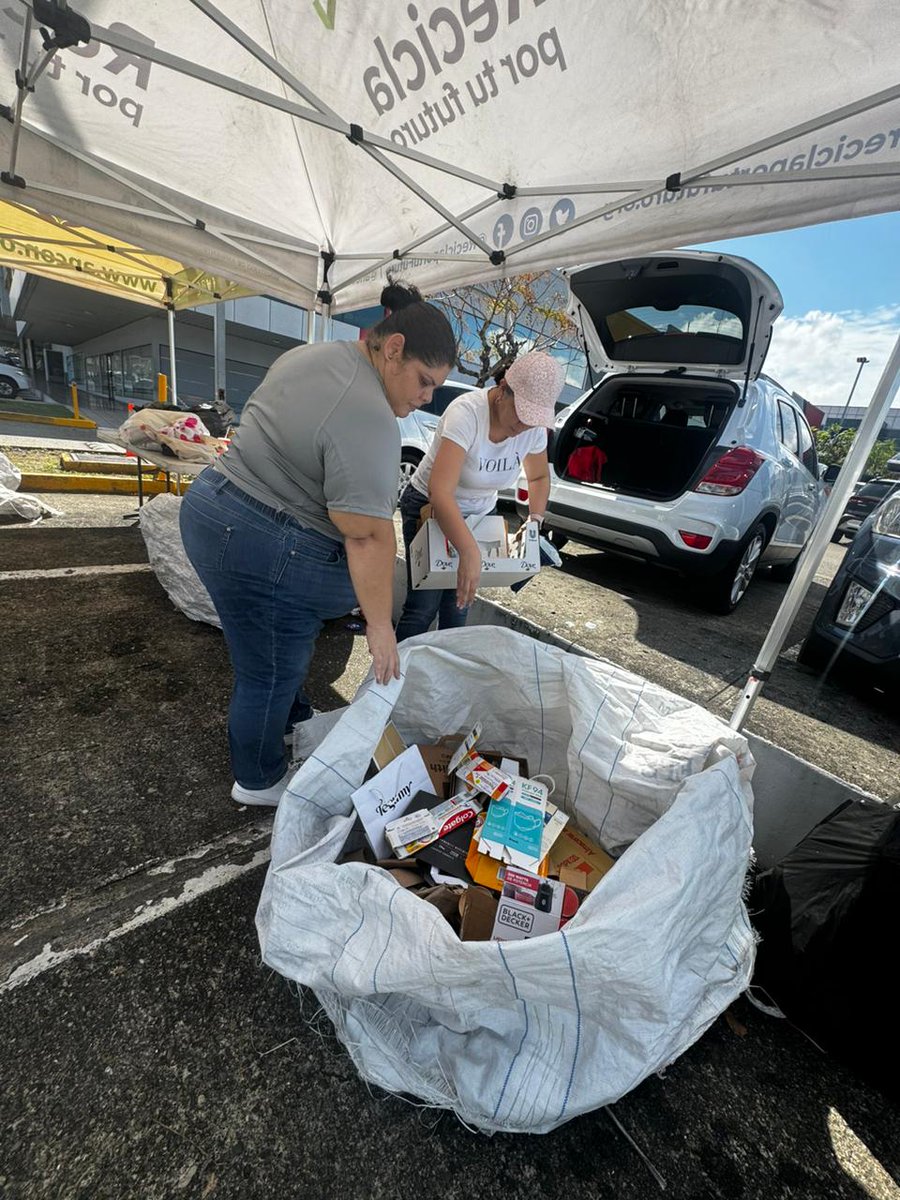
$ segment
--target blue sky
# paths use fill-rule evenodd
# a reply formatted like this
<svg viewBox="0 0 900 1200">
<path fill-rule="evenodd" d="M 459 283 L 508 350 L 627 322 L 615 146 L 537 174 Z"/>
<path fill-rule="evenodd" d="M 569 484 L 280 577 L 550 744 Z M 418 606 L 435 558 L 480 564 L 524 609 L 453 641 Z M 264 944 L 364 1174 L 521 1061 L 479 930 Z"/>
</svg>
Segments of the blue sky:
<svg viewBox="0 0 900 1200">
<path fill-rule="evenodd" d="M 784 313 L 774 327 L 773 341 L 765 369 L 787 386 L 816 403 L 845 403 L 857 369 L 856 357 L 863 354 L 871 360 L 863 369 L 852 403 L 868 403 L 900 328 L 900 212 L 706 244 L 697 248 L 719 250 L 751 259 L 773 277 L 784 297 Z"/>
</svg>

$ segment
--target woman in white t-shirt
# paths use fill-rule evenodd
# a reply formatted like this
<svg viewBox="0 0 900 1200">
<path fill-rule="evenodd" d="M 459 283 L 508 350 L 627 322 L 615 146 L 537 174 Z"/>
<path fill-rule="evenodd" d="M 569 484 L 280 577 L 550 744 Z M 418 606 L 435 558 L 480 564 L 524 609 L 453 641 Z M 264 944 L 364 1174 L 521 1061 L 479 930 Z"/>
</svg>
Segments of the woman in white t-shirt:
<svg viewBox="0 0 900 1200">
<path fill-rule="evenodd" d="M 564 384 L 564 368 L 546 352 L 530 352 L 512 364 L 495 388 L 476 389 L 457 398 L 445 410 L 430 446 L 399 501 L 409 565 L 409 547 L 416 534 L 422 507 L 430 501 L 435 518 L 460 557 L 456 589 L 409 590 L 396 632 L 397 642 L 428 630 L 437 615 L 440 629 L 463 626 L 481 575 L 481 552 L 464 518 L 493 512 L 499 490 L 510 486 L 524 467 L 529 489 L 529 518 L 542 522 L 550 486 L 546 429 L 554 424 L 554 406 Z"/>
</svg>

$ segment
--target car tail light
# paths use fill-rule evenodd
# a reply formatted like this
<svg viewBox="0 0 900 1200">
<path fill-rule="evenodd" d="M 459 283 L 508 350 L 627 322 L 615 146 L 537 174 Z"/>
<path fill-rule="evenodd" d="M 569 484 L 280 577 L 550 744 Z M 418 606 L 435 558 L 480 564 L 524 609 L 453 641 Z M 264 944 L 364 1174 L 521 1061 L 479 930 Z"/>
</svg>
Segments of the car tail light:
<svg viewBox="0 0 900 1200">
<path fill-rule="evenodd" d="M 715 462 L 693 490 L 702 493 L 727 496 L 736 495 L 743 491 L 765 460 L 761 454 L 747 446 L 738 446 L 728 450 Z"/>
<path fill-rule="evenodd" d="M 679 530 L 679 535 L 685 544 L 692 548 L 700 550 L 706 549 L 712 541 L 711 535 L 707 535 L 684 530 Z"/>
<path fill-rule="evenodd" d="M 528 489 L 523 487 L 517 487 L 517 501 L 524 503 L 528 501 L 529 495 Z"/>
</svg>

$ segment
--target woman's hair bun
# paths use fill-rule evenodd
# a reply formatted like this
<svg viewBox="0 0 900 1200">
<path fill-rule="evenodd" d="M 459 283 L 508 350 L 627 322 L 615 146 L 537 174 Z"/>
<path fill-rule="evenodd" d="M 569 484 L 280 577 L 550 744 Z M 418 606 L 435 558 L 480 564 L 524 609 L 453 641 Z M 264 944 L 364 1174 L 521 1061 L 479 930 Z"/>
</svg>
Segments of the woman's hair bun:
<svg viewBox="0 0 900 1200">
<path fill-rule="evenodd" d="M 388 283 L 382 291 L 380 298 L 381 305 L 394 313 L 414 303 L 422 302 L 422 296 L 418 288 L 413 285 L 406 285 L 395 280 L 388 276 Z"/>
</svg>

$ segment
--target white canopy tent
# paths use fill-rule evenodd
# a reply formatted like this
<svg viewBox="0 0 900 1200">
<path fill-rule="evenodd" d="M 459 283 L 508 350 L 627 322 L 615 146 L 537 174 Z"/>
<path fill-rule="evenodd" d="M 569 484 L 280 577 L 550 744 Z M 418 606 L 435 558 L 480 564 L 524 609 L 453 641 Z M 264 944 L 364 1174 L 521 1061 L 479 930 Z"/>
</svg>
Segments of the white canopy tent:
<svg viewBox="0 0 900 1200">
<path fill-rule="evenodd" d="M 137 9 L 125 0 L 83 0 L 76 15 L 60 0 L 21 0 L 0 10 L 0 78 L 8 79 L 8 121 L 0 123 L 0 196 L 231 279 L 240 285 L 309 306 L 353 309 L 374 302 L 391 267 L 431 292 L 482 278 L 893 210 L 900 204 L 900 8 L 893 0 L 760 0 L 578 4 L 549 0 L 419 0 L 365 7 L 342 0 L 156 0 Z M 821 532 L 851 488 L 849 477 L 835 486 Z M 893 380 L 885 377 L 873 404 L 888 406 Z M 791 591 L 815 570 L 808 558 Z"/>
<path fill-rule="evenodd" d="M 742 0 L 564 5 L 558 0 L 425 0 L 361 7 L 343 0 L 299 4 L 294 0 L 161 0 L 137 9 L 125 0 L 83 0 L 82 23 L 57 0 L 22 0 L 0 12 L 0 45 L 11 118 L 0 131 L 4 195 L 289 300 L 309 304 L 318 289 L 325 252 L 335 312 L 376 300 L 386 268 L 399 266 L 429 292 L 506 271 L 517 272 L 895 209 L 900 196 L 900 8 L 890 0 L 745 4 Z M 58 49 L 79 35 L 91 40 Z M 38 24 L 51 35 L 44 50 Z"/>
</svg>

